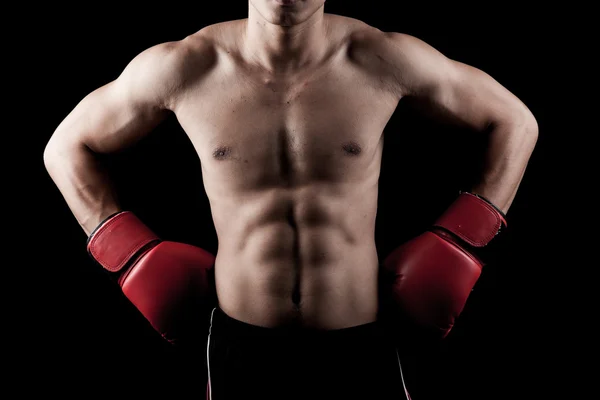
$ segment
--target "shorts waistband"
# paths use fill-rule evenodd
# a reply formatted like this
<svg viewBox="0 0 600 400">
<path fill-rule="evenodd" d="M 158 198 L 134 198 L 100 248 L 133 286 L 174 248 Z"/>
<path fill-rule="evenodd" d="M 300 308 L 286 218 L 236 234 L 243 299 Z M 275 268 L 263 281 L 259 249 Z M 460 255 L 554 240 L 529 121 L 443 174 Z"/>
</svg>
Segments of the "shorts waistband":
<svg viewBox="0 0 600 400">
<path fill-rule="evenodd" d="M 211 335 L 230 338 L 232 339 L 273 340 L 281 339 L 308 340 L 312 339 L 322 341 L 346 341 L 383 338 L 384 334 L 381 324 L 377 321 L 346 328 L 334 329 L 330 330 L 310 328 L 298 326 L 264 327 L 251 324 L 238 320 L 228 315 L 221 309 L 217 307 L 213 313 L 211 327 Z"/>
</svg>

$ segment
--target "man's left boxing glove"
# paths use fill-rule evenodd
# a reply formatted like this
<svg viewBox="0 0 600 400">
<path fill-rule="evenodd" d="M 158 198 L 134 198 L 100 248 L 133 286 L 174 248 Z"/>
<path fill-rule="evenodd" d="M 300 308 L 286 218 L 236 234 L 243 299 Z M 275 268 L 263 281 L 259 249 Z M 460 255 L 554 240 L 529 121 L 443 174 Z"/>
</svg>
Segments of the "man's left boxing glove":
<svg viewBox="0 0 600 400">
<path fill-rule="evenodd" d="M 478 250 L 489 243 L 506 223 L 505 215 L 487 200 L 474 194 L 463 192 L 427 231 L 394 250 L 383 262 L 384 275 L 383 292 L 384 299 L 389 298 L 394 309 L 399 310 L 419 325 L 431 328 L 444 338 L 453 327 L 455 320 L 461 313 L 472 290 L 482 271 L 483 262 L 477 255 Z"/>
<path fill-rule="evenodd" d="M 210 310 L 216 303 L 213 268 L 215 257 L 203 249 L 187 244 L 167 241 L 163 241 L 130 211 L 123 211 L 112 215 L 106 219 L 92 232 L 87 241 L 88 254 L 115 278 L 125 295 L 159 333 L 168 341 L 175 344 L 198 333 L 192 332 L 195 328 L 209 323 Z"/>
</svg>

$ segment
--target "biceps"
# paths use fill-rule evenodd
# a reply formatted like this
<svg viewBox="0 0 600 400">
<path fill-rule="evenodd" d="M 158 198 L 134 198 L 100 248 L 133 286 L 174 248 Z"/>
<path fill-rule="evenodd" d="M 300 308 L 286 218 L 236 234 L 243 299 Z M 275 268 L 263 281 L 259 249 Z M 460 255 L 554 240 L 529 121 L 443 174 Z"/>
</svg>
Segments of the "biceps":
<svg viewBox="0 0 600 400">
<path fill-rule="evenodd" d="M 67 116 L 61 123 L 54 134 L 55 139 L 66 141 L 75 144 L 84 144 L 95 152 L 106 153 L 120 150 L 131 145 L 139 140 L 152 130 L 166 115 L 167 111 L 146 102 L 134 99 L 114 81 L 88 94 Z"/>
<path fill-rule="evenodd" d="M 488 74 L 476 68 L 457 62 L 452 61 L 450 70 L 443 79 L 431 86 L 426 93 L 427 102 L 435 113 L 445 120 L 463 125 L 473 129 L 482 130 L 486 128 L 492 123 L 510 119 L 514 112 L 520 109 L 521 104 L 517 98 Z"/>
</svg>

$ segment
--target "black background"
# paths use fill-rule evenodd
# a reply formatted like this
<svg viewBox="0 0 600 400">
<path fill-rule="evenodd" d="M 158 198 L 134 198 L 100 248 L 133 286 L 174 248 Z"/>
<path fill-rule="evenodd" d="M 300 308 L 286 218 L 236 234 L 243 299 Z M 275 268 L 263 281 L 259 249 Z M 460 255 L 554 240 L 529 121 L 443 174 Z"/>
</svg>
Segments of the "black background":
<svg viewBox="0 0 600 400">
<path fill-rule="evenodd" d="M 27 208 L 26 236 L 37 243 L 20 250 L 27 262 L 6 292 L 14 294 L 17 316 L 10 324 L 7 350 L 17 356 L 13 366 L 21 391 L 87 397 L 101 390 L 118 394 L 170 390 L 175 398 L 202 398 L 206 377 L 193 375 L 201 370 L 190 357 L 175 352 L 160 339 L 107 278 L 86 256 L 84 235 L 43 167 L 42 150 L 57 125 L 87 93 L 115 78 L 135 55 L 154 44 L 183 38 L 209 24 L 247 16 L 246 1 L 187 4 L 172 2 L 159 5 L 94 4 L 81 9 L 57 5 L 36 7 L 36 22 L 30 25 L 27 48 L 20 50 L 27 82 L 25 113 L 20 130 L 36 131 L 27 137 L 27 155 L 33 155 L 25 190 L 34 190 L 16 205 Z M 449 338 L 406 356 L 407 381 L 414 400 L 445 398 L 478 399 L 505 398 L 540 398 L 566 388 L 565 381 L 574 370 L 560 360 L 573 350 L 565 332 L 578 329 L 564 300 L 571 278 L 565 273 L 564 234 L 557 235 L 558 224 L 565 219 L 559 211 L 571 178 L 565 175 L 565 129 L 561 117 L 567 110 L 554 104 L 562 86 L 557 80 L 565 60 L 573 51 L 555 23 L 569 18 L 564 10 L 526 9 L 505 2 L 480 8 L 454 5 L 412 5 L 385 1 L 349 2 L 329 0 L 325 11 L 355 17 L 386 31 L 397 31 L 416 35 L 450 57 L 483 69 L 525 102 L 537 118 L 541 130 L 538 143 L 508 217 L 509 226 L 492 248 L 492 257 Z M 422 231 L 474 177 L 482 144 L 468 133 L 426 121 L 401 105 L 386 128 L 376 242 L 382 257 L 399 244 Z M 110 160 L 123 202 L 164 238 L 191 243 L 215 252 L 217 244 L 197 156 L 174 117 L 169 119 L 134 148 Z"/>
</svg>

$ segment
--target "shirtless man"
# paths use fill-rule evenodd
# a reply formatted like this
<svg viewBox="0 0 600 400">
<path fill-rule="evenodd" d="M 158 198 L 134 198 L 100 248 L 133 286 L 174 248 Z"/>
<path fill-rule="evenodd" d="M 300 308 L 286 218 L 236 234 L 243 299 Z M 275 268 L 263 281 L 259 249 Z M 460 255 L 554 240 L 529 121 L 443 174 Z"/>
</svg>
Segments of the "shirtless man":
<svg viewBox="0 0 600 400">
<path fill-rule="evenodd" d="M 419 39 L 405 34 L 384 32 L 355 19 L 324 13 L 324 0 L 249 0 L 248 18 L 211 25 L 179 41 L 158 44 L 140 53 L 128 64 L 120 76 L 86 96 L 58 126 L 43 153 L 47 169 L 87 236 L 90 255 L 117 278 L 126 295 L 167 339 L 177 341 L 176 312 L 187 292 L 201 293 L 213 312 L 197 318 L 211 319 L 207 358 L 209 370 L 208 396 L 215 400 L 255 396 L 259 398 L 407 398 L 393 344 L 383 339 L 378 323 L 380 267 L 374 237 L 384 128 L 403 97 L 424 105 L 434 115 L 486 134 L 490 138 L 480 182 L 460 195 L 432 230 L 399 248 L 384 263 L 398 278 L 390 287 L 392 300 L 419 323 L 430 323 L 446 334 L 479 275 L 481 265 L 471 250 L 488 242 L 497 233 L 512 202 L 537 139 L 537 121 L 523 103 L 483 71 L 449 59 Z M 193 246 L 159 240 L 133 213 L 123 210 L 97 157 L 135 144 L 170 114 L 174 113 L 198 154 L 218 239 L 217 257 Z M 210 296 L 213 266 L 217 303 Z"/>
</svg>

